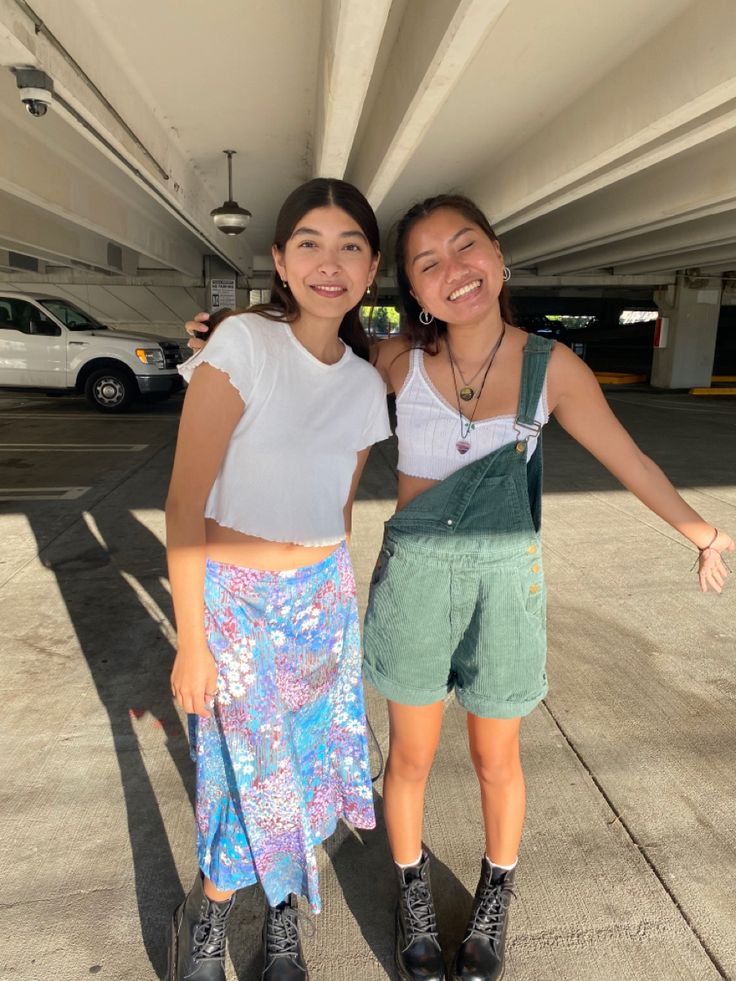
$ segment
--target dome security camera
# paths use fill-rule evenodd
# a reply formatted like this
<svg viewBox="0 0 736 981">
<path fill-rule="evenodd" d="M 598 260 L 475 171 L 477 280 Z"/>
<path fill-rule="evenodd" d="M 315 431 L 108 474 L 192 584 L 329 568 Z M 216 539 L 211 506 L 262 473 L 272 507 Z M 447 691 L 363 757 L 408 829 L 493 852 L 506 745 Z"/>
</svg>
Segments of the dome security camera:
<svg viewBox="0 0 736 981">
<path fill-rule="evenodd" d="M 19 90 L 21 100 L 30 114 L 36 118 L 44 116 L 53 101 L 53 83 L 50 77 L 44 72 L 36 69 L 16 68 L 15 73 L 17 86 Z"/>
<path fill-rule="evenodd" d="M 37 118 L 45 115 L 52 100 L 51 94 L 48 90 L 32 88 L 28 87 L 20 90 L 21 100 L 30 114 Z"/>
</svg>

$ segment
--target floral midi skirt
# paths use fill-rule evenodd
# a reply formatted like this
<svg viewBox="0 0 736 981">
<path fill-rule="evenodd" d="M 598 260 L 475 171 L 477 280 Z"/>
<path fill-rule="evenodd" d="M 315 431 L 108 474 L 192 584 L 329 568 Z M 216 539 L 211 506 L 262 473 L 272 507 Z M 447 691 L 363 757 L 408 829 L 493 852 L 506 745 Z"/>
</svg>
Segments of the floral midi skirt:
<svg viewBox="0 0 736 981">
<path fill-rule="evenodd" d="M 195 718 L 192 748 L 197 770 L 196 815 L 199 866 L 219 890 L 238 889 L 259 881 L 273 906 L 292 892 L 307 896 L 315 913 L 321 908 L 315 847 L 332 833 L 340 817 L 360 828 L 375 827 L 361 672 L 360 639 L 353 571 L 344 542 L 328 559 L 309 567 L 283 572 L 267 572 L 208 561 L 205 586 L 205 616 L 209 647 L 218 665 L 217 691 L 211 718 Z"/>
</svg>

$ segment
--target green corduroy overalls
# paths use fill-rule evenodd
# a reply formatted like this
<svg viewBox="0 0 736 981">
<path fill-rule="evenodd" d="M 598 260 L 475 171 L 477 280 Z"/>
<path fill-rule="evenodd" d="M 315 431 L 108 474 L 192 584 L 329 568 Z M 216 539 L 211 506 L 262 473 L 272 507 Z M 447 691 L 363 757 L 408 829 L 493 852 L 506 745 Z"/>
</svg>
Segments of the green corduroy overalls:
<svg viewBox="0 0 736 981">
<path fill-rule="evenodd" d="M 553 342 L 530 334 L 524 352 L 519 402 L 515 423 L 519 439 L 462 468 L 413 499 L 386 523 L 385 537 L 371 585 L 364 632 L 364 675 L 389 700 L 408 705 L 427 705 L 442 699 L 453 687 L 461 704 L 471 713 L 486 718 L 515 718 L 529 713 L 547 693 L 545 595 L 540 538 L 542 475 L 541 424 L 533 417 L 540 398 Z M 536 451 L 527 462 L 527 439 L 531 432 L 540 433 Z"/>
</svg>

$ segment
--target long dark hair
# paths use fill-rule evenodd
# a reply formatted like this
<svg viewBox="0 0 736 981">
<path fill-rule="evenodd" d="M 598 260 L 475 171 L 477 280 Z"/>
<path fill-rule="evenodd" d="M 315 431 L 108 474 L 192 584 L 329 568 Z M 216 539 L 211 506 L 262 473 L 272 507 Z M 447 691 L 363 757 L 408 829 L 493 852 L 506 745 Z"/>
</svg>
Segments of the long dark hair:
<svg viewBox="0 0 736 981">
<path fill-rule="evenodd" d="M 329 206 L 339 207 L 355 220 L 367 238 L 373 257 L 377 256 L 380 250 L 379 230 L 374 212 L 362 193 L 350 183 L 335 178 L 316 178 L 297 187 L 286 199 L 279 212 L 276 223 L 273 244 L 281 253 L 302 217 L 313 209 Z M 275 269 L 271 284 L 270 301 L 254 305 L 248 309 L 274 321 L 291 322 L 299 316 L 299 307 L 288 286 L 284 287 Z M 367 360 L 369 356 L 369 342 L 359 317 L 362 300 L 345 314 L 337 335 L 359 356 Z"/>
<path fill-rule="evenodd" d="M 406 269 L 406 245 L 409 233 L 416 223 L 441 208 L 452 209 L 480 228 L 492 242 L 498 242 L 498 238 L 484 213 L 471 199 L 459 194 L 441 194 L 424 200 L 411 207 L 398 224 L 396 233 L 395 257 L 399 292 L 404 315 L 402 329 L 402 334 L 413 346 L 422 348 L 432 355 L 438 353 L 440 340 L 447 332 L 447 322 L 435 318 L 430 325 L 423 325 L 418 318 L 422 308 L 411 292 L 411 286 Z M 501 316 L 507 324 L 513 324 L 514 320 L 509 291 L 505 282 L 498 296 Z"/>
</svg>

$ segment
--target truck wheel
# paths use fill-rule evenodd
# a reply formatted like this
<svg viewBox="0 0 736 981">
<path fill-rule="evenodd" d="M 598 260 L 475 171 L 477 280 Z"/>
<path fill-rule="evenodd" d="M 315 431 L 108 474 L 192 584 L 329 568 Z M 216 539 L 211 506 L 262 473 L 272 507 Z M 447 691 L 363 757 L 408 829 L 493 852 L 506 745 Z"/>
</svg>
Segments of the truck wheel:
<svg viewBox="0 0 736 981">
<path fill-rule="evenodd" d="M 124 371 L 113 367 L 100 369 L 91 373 L 85 383 L 85 395 L 89 403 L 98 411 L 110 413 L 125 411 L 137 393 L 137 387 L 133 378 Z"/>
</svg>

